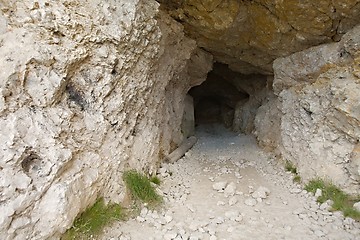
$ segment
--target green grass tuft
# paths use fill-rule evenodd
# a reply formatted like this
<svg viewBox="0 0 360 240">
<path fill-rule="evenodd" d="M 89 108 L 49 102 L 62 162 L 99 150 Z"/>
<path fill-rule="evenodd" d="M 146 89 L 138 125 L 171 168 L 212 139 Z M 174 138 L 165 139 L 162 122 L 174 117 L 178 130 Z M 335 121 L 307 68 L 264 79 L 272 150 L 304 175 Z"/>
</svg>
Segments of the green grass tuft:
<svg viewBox="0 0 360 240">
<path fill-rule="evenodd" d="M 293 164 L 292 162 L 288 161 L 286 161 L 285 164 L 285 170 L 292 173 L 293 175 L 294 173 L 293 182 L 300 183 L 301 183 L 301 178 L 297 171 L 297 169 Z"/>
<path fill-rule="evenodd" d="M 305 186 L 305 190 L 309 192 L 315 193 L 317 189 L 322 189 L 322 196 L 318 197 L 317 201 L 320 203 L 323 203 L 328 200 L 333 200 L 332 211 L 342 211 L 346 217 L 350 217 L 360 222 L 360 212 L 353 208 L 353 204 L 358 201 L 359 201 L 359 197 L 353 197 L 347 194 L 338 188 L 333 184 L 325 181 L 322 179 L 319 178 L 312 180 Z"/>
<path fill-rule="evenodd" d="M 157 194 L 155 189 L 151 184 L 150 180 L 144 175 L 139 173 L 134 170 L 126 171 L 123 175 L 123 179 L 134 200 L 139 200 L 141 201 L 149 204 L 155 206 L 161 203 L 162 201 L 162 197 Z"/>
<path fill-rule="evenodd" d="M 87 209 L 79 216 L 75 220 L 73 226 L 60 238 L 63 240 L 75 240 L 90 239 L 91 237 L 99 235 L 105 226 L 116 220 L 121 220 L 125 218 L 125 215 L 122 208 L 119 204 L 111 204 L 105 205 L 104 200 L 100 197 L 93 206 Z"/>
<path fill-rule="evenodd" d="M 297 170 L 295 166 L 290 161 L 286 161 L 285 166 L 285 170 L 290 172 L 294 174 L 297 174 Z"/>
<path fill-rule="evenodd" d="M 160 185 L 161 183 L 160 179 L 156 176 L 152 176 L 149 180 L 151 180 L 149 181 L 157 185 Z"/>
<path fill-rule="evenodd" d="M 301 177 L 300 176 L 296 174 L 293 179 L 293 181 L 297 183 L 301 183 Z"/>
</svg>

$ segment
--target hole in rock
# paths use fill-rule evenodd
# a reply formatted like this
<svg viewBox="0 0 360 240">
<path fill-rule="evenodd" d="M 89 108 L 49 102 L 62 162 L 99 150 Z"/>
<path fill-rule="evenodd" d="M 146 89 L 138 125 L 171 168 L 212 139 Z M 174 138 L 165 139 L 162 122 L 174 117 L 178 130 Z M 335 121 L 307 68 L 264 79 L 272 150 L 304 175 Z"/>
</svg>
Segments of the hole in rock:
<svg viewBox="0 0 360 240">
<path fill-rule="evenodd" d="M 201 85 L 193 87 L 189 90 L 189 94 L 193 99 L 195 122 L 195 126 L 214 124 L 221 124 L 230 129 L 241 132 L 250 133 L 253 129 L 255 115 L 258 107 L 261 106 L 262 100 L 267 83 L 267 76 L 259 74 L 252 74 L 246 75 L 231 70 L 227 65 L 220 63 L 215 63 L 212 71 L 208 74 L 207 78 Z"/>
</svg>

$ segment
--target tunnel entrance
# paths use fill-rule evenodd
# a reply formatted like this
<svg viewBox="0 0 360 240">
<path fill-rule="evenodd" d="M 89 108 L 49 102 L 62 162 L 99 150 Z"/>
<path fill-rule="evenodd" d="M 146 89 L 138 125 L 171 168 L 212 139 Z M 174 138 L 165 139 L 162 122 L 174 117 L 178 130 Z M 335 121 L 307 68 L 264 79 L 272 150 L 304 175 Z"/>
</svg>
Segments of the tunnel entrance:
<svg viewBox="0 0 360 240">
<path fill-rule="evenodd" d="M 223 125 L 227 128 L 236 131 L 250 133 L 253 129 L 253 123 L 257 108 L 261 105 L 263 92 L 266 88 L 268 76 L 256 74 L 245 75 L 231 70 L 226 64 L 218 63 L 214 63 L 212 71 L 208 74 L 207 78 L 201 85 L 191 88 L 188 93 L 193 99 L 195 122 L 195 126 L 214 123 Z"/>
</svg>

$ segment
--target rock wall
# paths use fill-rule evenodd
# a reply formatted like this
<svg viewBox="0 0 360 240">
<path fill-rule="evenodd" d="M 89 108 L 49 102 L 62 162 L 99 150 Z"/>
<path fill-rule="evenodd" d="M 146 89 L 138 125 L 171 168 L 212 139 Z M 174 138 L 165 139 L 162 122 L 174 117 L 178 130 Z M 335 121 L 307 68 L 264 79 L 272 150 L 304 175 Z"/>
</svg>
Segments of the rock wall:
<svg viewBox="0 0 360 240">
<path fill-rule="evenodd" d="M 275 76 L 273 86 L 277 96 L 272 98 L 258 110 L 255 123 L 257 137 L 261 144 L 271 149 L 275 149 L 283 158 L 295 163 L 304 181 L 316 177 L 327 178 L 349 193 L 360 193 L 360 160 L 358 152 L 360 137 L 360 110 L 359 106 L 360 98 L 360 25 L 344 35 L 341 42 L 318 46 L 274 61 Z"/>
<path fill-rule="evenodd" d="M 125 168 L 138 168 L 150 173 L 155 171 L 161 156 L 182 140 L 180 128 L 185 94 L 190 87 L 203 81 L 212 64 L 211 56 L 197 48 L 194 41 L 183 36 L 183 27 L 158 10 L 158 2 L 146 0 L 110 0 L 106 1 L 48 0 L 0 0 L 0 143 L 0 239 L 56 239 L 71 225 L 76 216 L 100 196 L 119 203 L 124 193 L 121 177 Z"/>
</svg>

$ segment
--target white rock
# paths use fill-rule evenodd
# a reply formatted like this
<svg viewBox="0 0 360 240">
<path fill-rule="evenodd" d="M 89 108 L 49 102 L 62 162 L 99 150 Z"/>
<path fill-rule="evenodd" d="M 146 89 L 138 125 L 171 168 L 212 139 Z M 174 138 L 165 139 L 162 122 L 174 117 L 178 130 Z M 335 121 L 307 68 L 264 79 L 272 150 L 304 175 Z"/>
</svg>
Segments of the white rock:
<svg viewBox="0 0 360 240">
<path fill-rule="evenodd" d="M 292 227 L 290 226 L 284 226 L 284 229 L 287 231 L 291 231 Z"/>
<path fill-rule="evenodd" d="M 230 198 L 229 201 L 229 205 L 231 206 L 235 205 L 238 201 L 237 197 L 235 196 L 234 196 Z"/>
<path fill-rule="evenodd" d="M 302 208 L 297 208 L 299 209 L 295 209 L 293 212 L 294 215 L 298 215 L 304 212 L 305 210 Z"/>
<path fill-rule="evenodd" d="M 241 222 L 243 220 L 243 216 L 242 215 L 238 215 L 235 219 L 236 222 Z"/>
<path fill-rule="evenodd" d="M 142 209 L 140 213 L 140 216 L 144 218 L 147 214 L 148 213 L 148 209 L 146 207 L 142 208 Z"/>
<path fill-rule="evenodd" d="M 213 184 L 213 186 L 212 186 L 214 190 L 219 191 L 224 191 L 226 187 L 227 183 L 228 182 L 222 181 L 224 182 L 218 182 Z"/>
<path fill-rule="evenodd" d="M 321 209 L 319 210 L 327 210 L 327 211 L 331 209 L 331 205 L 328 205 L 330 204 L 326 201 L 327 202 L 322 203 L 319 208 Z"/>
<path fill-rule="evenodd" d="M 298 188 L 292 188 L 291 190 L 290 188 L 290 193 L 297 194 L 298 194 L 302 192 L 302 189 Z"/>
<path fill-rule="evenodd" d="M 164 240 L 171 240 L 176 238 L 177 237 L 177 233 L 175 232 L 174 232 L 170 231 L 172 232 L 167 232 L 164 236 Z"/>
<path fill-rule="evenodd" d="M 145 218 L 141 217 L 142 216 L 137 216 L 136 219 L 139 223 L 140 221 L 140 223 L 145 222 Z"/>
<path fill-rule="evenodd" d="M 206 227 L 207 232 L 211 235 L 215 235 L 216 233 L 215 229 L 216 229 L 215 225 L 212 223 L 207 226 Z"/>
<path fill-rule="evenodd" d="M 319 230 L 315 230 L 314 233 L 316 236 L 320 238 L 325 236 L 325 233 L 323 231 Z"/>
<path fill-rule="evenodd" d="M 263 199 L 268 198 L 266 197 L 270 194 L 270 190 L 268 188 L 260 186 L 256 191 L 252 193 L 253 198 L 259 198 Z"/>
<path fill-rule="evenodd" d="M 239 212 L 237 211 L 228 211 L 226 212 L 225 213 L 225 217 L 231 220 L 235 220 L 236 217 L 239 216 Z"/>
<path fill-rule="evenodd" d="M 257 202 L 255 199 L 251 198 L 247 198 L 244 203 L 245 203 L 245 205 L 250 206 L 254 206 L 258 203 Z"/>
<path fill-rule="evenodd" d="M 194 221 L 190 223 L 189 228 L 191 231 L 196 231 L 198 229 L 199 225 L 200 224 L 196 221 Z"/>
<path fill-rule="evenodd" d="M 213 235 L 211 235 L 209 239 L 210 240 L 217 240 L 217 237 Z"/>
<path fill-rule="evenodd" d="M 227 228 L 227 232 L 229 232 L 230 233 L 234 231 L 234 227 L 231 226 Z"/>
<path fill-rule="evenodd" d="M 215 223 L 220 224 L 224 223 L 224 218 L 220 217 L 218 217 L 215 219 Z"/>
<path fill-rule="evenodd" d="M 313 196 L 317 197 L 321 197 L 322 195 L 322 190 L 320 189 L 316 189 L 315 195 Z"/>
<path fill-rule="evenodd" d="M 236 190 L 236 184 L 234 182 L 230 182 L 232 183 L 229 183 L 226 187 L 224 191 L 224 193 L 226 197 L 233 196 L 235 194 Z"/>
<path fill-rule="evenodd" d="M 169 215 L 165 215 L 164 220 L 165 218 L 166 223 L 170 223 L 173 219 L 173 217 Z"/>
<path fill-rule="evenodd" d="M 224 206 L 225 204 L 226 203 L 222 201 L 218 201 L 217 204 L 217 206 Z"/>
<path fill-rule="evenodd" d="M 195 211 L 195 207 L 194 209 L 193 205 L 189 204 L 185 206 L 189 209 L 189 212 L 190 210 L 193 214 Z"/>
<path fill-rule="evenodd" d="M 159 219 L 159 213 L 158 215 L 157 211 L 153 211 L 150 216 L 151 218 L 155 219 Z"/>
<path fill-rule="evenodd" d="M 358 211 L 360 211 L 360 201 L 358 202 L 357 202 L 352 206 Z"/>
</svg>

